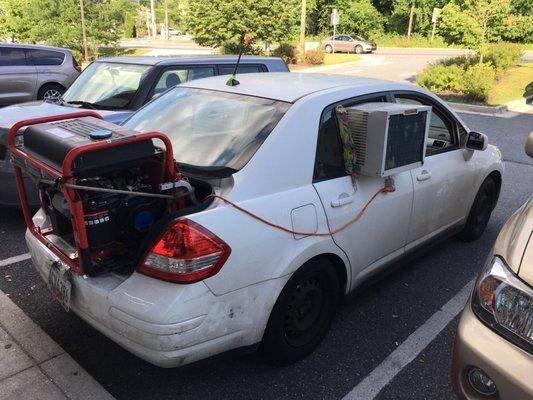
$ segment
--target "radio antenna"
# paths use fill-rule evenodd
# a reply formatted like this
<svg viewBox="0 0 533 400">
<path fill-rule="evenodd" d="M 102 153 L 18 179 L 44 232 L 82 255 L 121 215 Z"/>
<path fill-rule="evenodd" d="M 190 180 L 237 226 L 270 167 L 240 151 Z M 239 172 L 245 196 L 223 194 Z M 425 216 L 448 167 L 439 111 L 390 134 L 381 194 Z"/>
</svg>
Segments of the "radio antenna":
<svg viewBox="0 0 533 400">
<path fill-rule="evenodd" d="M 237 62 L 234 69 L 233 73 L 227 81 L 226 84 L 228 86 L 236 86 L 240 84 L 240 83 L 236 78 L 237 71 L 241 60 L 241 58 L 246 46 L 250 45 L 252 43 L 252 39 L 250 35 L 246 34 L 245 34 L 242 41 L 242 45 L 238 56 Z"/>
</svg>

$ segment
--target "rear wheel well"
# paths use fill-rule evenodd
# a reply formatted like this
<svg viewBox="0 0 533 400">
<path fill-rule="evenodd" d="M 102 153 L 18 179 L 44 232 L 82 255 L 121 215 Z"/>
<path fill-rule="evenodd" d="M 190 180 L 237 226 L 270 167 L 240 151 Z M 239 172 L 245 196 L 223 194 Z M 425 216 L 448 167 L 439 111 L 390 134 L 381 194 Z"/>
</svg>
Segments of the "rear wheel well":
<svg viewBox="0 0 533 400">
<path fill-rule="evenodd" d="M 47 82 L 43 84 L 42 84 L 39 89 L 38 92 L 38 97 L 41 97 L 45 88 L 52 86 L 58 87 L 63 90 L 66 90 L 65 86 L 62 85 L 62 84 L 55 82 Z"/>
<path fill-rule="evenodd" d="M 338 255 L 331 253 L 326 253 L 314 257 L 310 260 L 326 260 L 331 263 L 331 264 L 335 269 L 337 275 L 339 279 L 339 287 L 341 298 L 343 297 L 346 292 L 347 278 L 347 273 L 346 266 L 344 262 Z"/>
</svg>

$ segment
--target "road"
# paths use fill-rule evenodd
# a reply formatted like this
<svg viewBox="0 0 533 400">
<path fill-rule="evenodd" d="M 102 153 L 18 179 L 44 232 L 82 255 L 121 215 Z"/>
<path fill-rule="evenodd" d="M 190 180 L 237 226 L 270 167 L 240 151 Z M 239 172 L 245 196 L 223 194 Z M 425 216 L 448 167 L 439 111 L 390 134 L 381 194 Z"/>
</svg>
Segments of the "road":
<svg viewBox="0 0 533 400">
<path fill-rule="evenodd" d="M 461 114 L 470 128 L 487 133 L 490 141 L 501 147 L 506 161 L 506 166 L 501 197 L 486 232 L 480 240 L 472 243 L 464 243 L 452 238 L 430 248 L 423 254 L 408 262 L 397 265 L 398 269 L 345 301 L 340 309 L 329 334 L 314 354 L 295 364 L 287 366 L 270 365 L 255 354 L 230 353 L 177 369 L 162 369 L 152 366 L 130 354 L 70 313 L 65 313 L 52 299 L 45 285 L 27 260 L 7 265 L 0 264 L 0 289 L 9 295 L 12 300 L 105 388 L 118 399 L 200 399 L 207 398 L 228 399 L 299 398 L 306 399 L 341 398 L 353 390 L 393 352 L 419 328 L 470 282 L 478 273 L 503 223 L 530 196 L 533 185 L 533 161 L 524 154 L 523 145 L 533 123 L 533 115 L 507 113 L 497 117 L 474 114 Z M 449 384 L 450 355 L 457 321 L 455 317 L 427 346 L 380 391 L 377 399 L 455 399 Z M 0 226 L 1 260 L 28 252 L 23 240 L 24 224 L 21 215 L 15 211 L 0 207 Z"/>
</svg>

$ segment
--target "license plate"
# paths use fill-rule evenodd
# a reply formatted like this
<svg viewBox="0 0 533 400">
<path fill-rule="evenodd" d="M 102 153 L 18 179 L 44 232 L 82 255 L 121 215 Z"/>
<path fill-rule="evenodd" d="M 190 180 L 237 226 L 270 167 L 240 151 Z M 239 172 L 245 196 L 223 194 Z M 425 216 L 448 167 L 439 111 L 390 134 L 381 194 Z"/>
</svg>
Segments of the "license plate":
<svg viewBox="0 0 533 400">
<path fill-rule="evenodd" d="M 68 312 L 70 308 L 71 283 L 65 275 L 60 268 L 60 264 L 54 261 L 51 266 L 48 278 L 48 284 L 51 291 L 53 295 L 66 311 Z"/>
</svg>

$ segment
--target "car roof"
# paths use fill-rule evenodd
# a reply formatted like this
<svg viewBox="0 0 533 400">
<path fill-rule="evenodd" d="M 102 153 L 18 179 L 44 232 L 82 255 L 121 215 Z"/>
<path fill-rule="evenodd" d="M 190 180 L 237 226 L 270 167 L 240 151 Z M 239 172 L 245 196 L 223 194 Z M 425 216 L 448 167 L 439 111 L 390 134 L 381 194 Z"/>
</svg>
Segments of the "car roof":
<svg viewBox="0 0 533 400">
<path fill-rule="evenodd" d="M 163 66 L 181 64 L 204 64 L 215 63 L 219 64 L 224 63 L 236 63 L 238 56 L 236 55 L 231 55 L 223 56 L 214 55 L 210 56 L 128 56 L 124 56 L 100 58 L 94 62 L 126 63 L 131 64 L 150 65 L 154 66 L 159 65 Z M 264 63 L 268 64 L 272 62 L 284 62 L 278 57 L 248 56 L 242 56 L 241 62 L 246 64 L 253 63 Z"/>
<path fill-rule="evenodd" d="M 371 78 L 342 75 L 303 73 L 274 72 L 272 73 L 258 73 L 238 74 L 236 78 L 241 84 L 234 86 L 225 85 L 229 76 L 218 76 L 195 80 L 181 84 L 180 87 L 200 88 L 249 95 L 283 101 L 292 103 L 305 96 L 322 91 L 334 88 L 348 88 L 361 89 L 368 88 L 368 92 L 376 90 L 417 90 L 414 85 Z"/>
<path fill-rule="evenodd" d="M 46 45 L 32 44 L 8 43 L 0 43 L 0 47 L 12 47 L 28 49 L 52 50 L 56 51 L 67 52 L 71 53 L 71 50 L 65 48 L 49 46 Z"/>
</svg>

